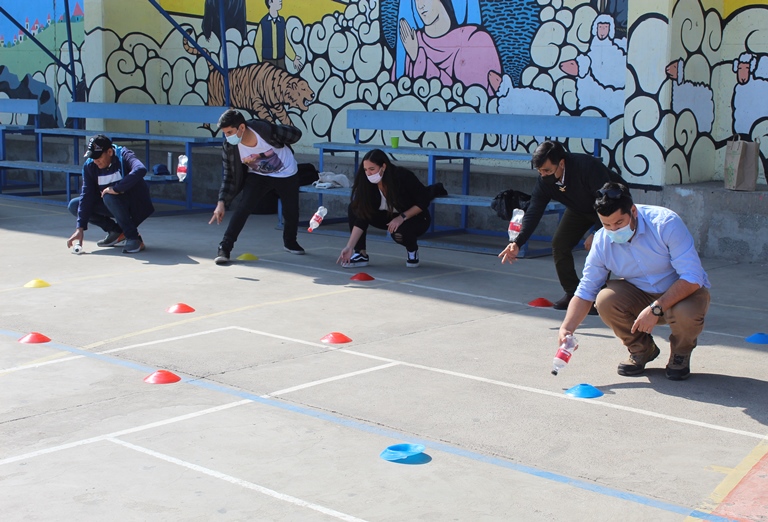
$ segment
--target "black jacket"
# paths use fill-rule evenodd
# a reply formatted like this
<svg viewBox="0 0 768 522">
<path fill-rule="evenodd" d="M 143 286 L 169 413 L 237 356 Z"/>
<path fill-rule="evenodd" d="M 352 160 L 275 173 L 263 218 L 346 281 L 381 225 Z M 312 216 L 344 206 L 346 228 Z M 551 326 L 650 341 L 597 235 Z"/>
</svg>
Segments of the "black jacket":
<svg viewBox="0 0 768 522">
<path fill-rule="evenodd" d="M 395 176 L 397 195 L 396 199 L 400 208 L 395 209 L 401 213 L 415 206 L 421 208 L 422 212 L 427 211 L 430 201 L 430 197 L 427 189 L 416 176 L 412 171 L 402 167 L 396 167 L 391 174 Z M 357 189 L 369 191 L 370 195 L 370 201 L 375 202 L 375 208 L 370 210 L 376 211 L 381 205 L 381 196 L 377 184 L 365 182 Z M 354 225 L 365 230 L 369 222 L 366 219 L 356 215 Z"/>
<path fill-rule="evenodd" d="M 524 216 L 520 233 L 514 242 L 521 247 L 526 243 L 535 230 L 541 219 L 548 203 L 553 199 L 561 203 L 571 210 L 584 214 L 591 214 L 595 215 L 596 229 L 602 227 L 593 206 L 595 201 L 597 192 L 607 182 L 616 182 L 628 185 L 621 176 L 607 168 L 598 158 L 587 154 L 566 153 L 565 164 L 565 190 L 561 191 L 559 185 L 546 183 L 539 175 L 531 196 L 531 200 Z"/>
</svg>

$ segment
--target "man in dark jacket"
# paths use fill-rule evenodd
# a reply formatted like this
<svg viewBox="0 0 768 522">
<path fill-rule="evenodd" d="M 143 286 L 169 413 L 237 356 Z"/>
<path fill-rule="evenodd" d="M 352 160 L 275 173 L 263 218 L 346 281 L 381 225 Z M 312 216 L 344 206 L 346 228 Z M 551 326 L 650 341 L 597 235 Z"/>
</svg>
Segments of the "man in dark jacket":
<svg viewBox="0 0 768 522">
<path fill-rule="evenodd" d="M 548 203 L 553 199 L 565 205 L 566 209 L 552 239 L 552 252 L 558 279 L 566 294 L 554 304 L 554 309 L 566 311 L 580 281 L 575 269 L 572 251 L 588 230 L 592 227 L 596 230 L 602 226 L 597 214 L 593 207 L 597 191 L 607 182 L 626 183 L 619 174 L 612 172 L 597 158 L 591 155 L 566 152 L 562 144 L 555 141 L 546 141 L 537 147 L 532 158 L 532 165 L 540 174 L 531 196 L 531 200 L 523 219 L 520 235 L 499 254 L 503 262 L 514 263 L 521 248 L 530 238 L 541 219 Z M 594 234 L 590 234 L 585 241 L 585 246 L 588 251 Z M 597 313 L 593 307 L 589 313 L 593 315 Z"/>
<path fill-rule="evenodd" d="M 241 191 L 243 195 L 234 211 L 219 247 L 214 262 L 221 265 L 229 263 L 232 248 L 250 215 L 270 189 L 274 189 L 281 201 L 284 224 L 283 235 L 284 250 L 299 255 L 306 253 L 297 241 L 299 210 L 299 180 L 297 163 L 289 145 L 296 142 L 301 136 L 301 132 L 293 126 L 275 125 L 259 120 L 247 121 L 238 110 L 230 109 L 221 114 L 218 124 L 226 140 L 222 148 L 223 176 L 216 207 L 209 224 L 222 222 L 226 209 Z"/>
<path fill-rule="evenodd" d="M 107 136 L 100 134 L 91 138 L 84 156 L 88 158 L 83 167 L 83 182 L 80 196 L 72 199 L 68 206 L 70 212 L 77 217 L 76 230 L 66 243 L 69 248 L 76 242 L 81 244 L 89 222 L 99 226 L 108 234 L 96 244 L 101 247 L 118 246 L 124 242 L 123 253 L 136 253 L 144 250 L 145 246 L 138 232 L 138 226 L 155 211 L 151 200 L 148 187 L 144 179 L 146 168 L 130 149 L 119 146 L 115 146 Z"/>
</svg>

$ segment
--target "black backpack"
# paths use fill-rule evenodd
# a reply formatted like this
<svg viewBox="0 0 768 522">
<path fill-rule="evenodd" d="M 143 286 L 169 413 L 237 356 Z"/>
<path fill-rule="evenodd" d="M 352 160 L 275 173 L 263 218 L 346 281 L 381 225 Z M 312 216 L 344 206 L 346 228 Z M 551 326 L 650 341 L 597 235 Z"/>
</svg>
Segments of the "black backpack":
<svg viewBox="0 0 768 522">
<path fill-rule="evenodd" d="M 496 195 L 491 203 L 491 207 L 501 219 L 508 221 L 511 219 L 513 211 L 517 208 L 526 211 L 531 200 L 531 196 L 525 193 L 512 189 L 508 189 Z"/>
</svg>

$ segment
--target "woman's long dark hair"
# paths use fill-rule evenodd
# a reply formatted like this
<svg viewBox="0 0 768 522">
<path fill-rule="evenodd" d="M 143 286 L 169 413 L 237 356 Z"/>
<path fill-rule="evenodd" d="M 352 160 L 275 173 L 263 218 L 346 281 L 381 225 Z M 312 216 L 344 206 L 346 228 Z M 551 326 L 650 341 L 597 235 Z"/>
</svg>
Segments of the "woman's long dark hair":
<svg viewBox="0 0 768 522">
<path fill-rule="evenodd" d="M 390 214 L 394 214 L 396 209 L 400 208 L 398 197 L 398 180 L 395 173 L 397 168 L 383 151 L 379 149 L 371 149 L 363 158 L 354 179 L 351 196 L 351 206 L 353 213 L 363 219 L 370 219 L 378 211 L 380 198 L 377 185 L 368 181 L 365 171 L 364 162 L 369 161 L 380 167 L 386 166 L 382 175 L 382 184 L 384 185 L 387 203 L 387 209 Z"/>
</svg>

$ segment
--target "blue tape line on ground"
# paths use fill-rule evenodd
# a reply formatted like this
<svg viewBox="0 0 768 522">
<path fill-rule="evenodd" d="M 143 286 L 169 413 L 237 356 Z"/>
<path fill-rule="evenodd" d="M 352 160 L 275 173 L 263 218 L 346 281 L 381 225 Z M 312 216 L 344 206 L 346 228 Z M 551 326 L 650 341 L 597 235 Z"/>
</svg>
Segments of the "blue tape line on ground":
<svg viewBox="0 0 768 522">
<path fill-rule="evenodd" d="M 422 444 L 432 449 L 484 463 L 504 468 L 543 479 L 563 484 L 601 495 L 631 502 L 669 512 L 713 522 L 736 522 L 731 519 L 627 492 L 585 481 L 523 465 L 499 458 L 485 455 L 434 441 L 407 436 L 409 442 Z M 265 398 L 255 394 L 199 379 L 182 377 L 181 382 L 217 392 L 249 400 L 264 405 L 315 418 L 360 431 L 399 440 L 404 438 L 402 433 L 370 425 L 364 423 L 270 398 Z M 152 373 L 158 369 L 127 361 L 110 355 L 95 353 L 54 342 L 44 344 L 48 347 L 54 347 L 70 353 L 145 372 Z M 11 337 L 24 336 L 16 332 L 0 330 L 0 334 Z"/>
</svg>

